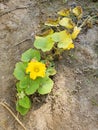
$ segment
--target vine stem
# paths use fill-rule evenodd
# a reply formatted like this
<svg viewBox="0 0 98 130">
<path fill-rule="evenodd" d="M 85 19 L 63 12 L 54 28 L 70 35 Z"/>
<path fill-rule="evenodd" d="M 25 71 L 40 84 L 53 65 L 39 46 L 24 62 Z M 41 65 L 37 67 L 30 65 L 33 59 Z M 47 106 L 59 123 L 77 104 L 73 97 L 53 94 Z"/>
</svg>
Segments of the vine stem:
<svg viewBox="0 0 98 130">
<path fill-rule="evenodd" d="M 1 105 L 9 111 L 10 113 L 21 126 L 24 130 L 27 130 L 23 124 L 22 123 L 13 112 L 8 106 L 9 105 L 5 102 L 0 102 L 0 106 Z"/>
<path fill-rule="evenodd" d="M 88 16 L 80 26 L 81 29 L 84 25 L 85 25 L 87 21 L 97 17 L 97 15 L 93 15 L 95 16 L 90 17 L 92 16 Z"/>
<path fill-rule="evenodd" d="M 80 26 L 81 29 L 84 25 L 85 25 L 87 21 L 90 17 L 89 15 Z"/>
</svg>

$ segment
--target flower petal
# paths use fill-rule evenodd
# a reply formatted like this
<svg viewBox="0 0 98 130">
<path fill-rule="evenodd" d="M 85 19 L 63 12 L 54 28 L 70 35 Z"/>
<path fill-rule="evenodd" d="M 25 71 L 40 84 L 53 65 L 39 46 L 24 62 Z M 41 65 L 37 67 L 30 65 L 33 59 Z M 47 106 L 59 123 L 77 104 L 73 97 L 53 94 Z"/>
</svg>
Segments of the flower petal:
<svg viewBox="0 0 98 130">
<path fill-rule="evenodd" d="M 45 64 L 37 61 L 30 61 L 32 62 L 28 63 L 28 67 L 26 69 L 26 73 L 30 72 L 30 78 L 34 80 L 38 77 L 44 77 L 46 72 L 46 68 Z"/>
</svg>

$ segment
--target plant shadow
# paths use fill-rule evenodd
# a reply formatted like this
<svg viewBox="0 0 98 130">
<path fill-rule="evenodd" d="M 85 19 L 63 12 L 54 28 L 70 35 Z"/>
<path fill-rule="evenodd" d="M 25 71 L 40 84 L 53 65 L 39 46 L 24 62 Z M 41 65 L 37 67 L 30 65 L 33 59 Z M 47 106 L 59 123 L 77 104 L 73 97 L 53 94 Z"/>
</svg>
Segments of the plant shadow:
<svg viewBox="0 0 98 130">
<path fill-rule="evenodd" d="M 33 105 L 33 110 L 36 110 L 40 108 L 43 104 L 47 103 L 47 101 L 48 95 L 41 95 L 37 93 L 36 93 L 30 97 Z"/>
</svg>

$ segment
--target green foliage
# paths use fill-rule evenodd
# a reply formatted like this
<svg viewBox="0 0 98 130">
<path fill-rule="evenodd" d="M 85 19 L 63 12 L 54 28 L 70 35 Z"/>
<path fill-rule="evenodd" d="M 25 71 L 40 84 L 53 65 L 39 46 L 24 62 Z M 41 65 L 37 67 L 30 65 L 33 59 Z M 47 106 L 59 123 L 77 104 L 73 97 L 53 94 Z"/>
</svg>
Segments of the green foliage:
<svg viewBox="0 0 98 130">
<path fill-rule="evenodd" d="M 26 115 L 29 110 L 29 108 L 25 108 L 19 105 L 18 101 L 16 104 L 16 110 L 21 113 L 21 116 L 22 114 L 24 117 L 25 113 Z"/>
<path fill-rule="evenodd" d="M 55 71 L 54 65 L 53 67 L 51 66 L 50 65 L 52 65 L 49 61 L 49 65 L 50 64 L 49 66 L 47 66 L 46 70 L 45 77 L 38 77 L 35 79 L 34 80 L 30 78 L 29 72 L 27 75 L 26 70 L 30 62 L 32 63 L 36 63 L 36 60 L 38 64 L 42 62 L 44 63 L 42 64 L 46 64 L 47 61 L 46 60 L 42 61 L 41 60 L 40 52 L 38 50 L 32 49 L 30 49 L 28 50 L 22 54 L 21 61 L 22 62 L 17 63 L 14 70 L 14 75 L 18 81 L 16 84 L 17 96 L 16 110 L 22 114 L 20 115 L 25 115 L 29 110 L 31 106 L 31 102 L 29 96 L 30 95 L 34 94 L 36 92 L 43 95 L 46 94 L 50 93 L 52 88 L 53 88 L 53 81 L 48 77 L 51 75 L 57 74 L 56 73 L 56 69 Z M 36 65 L 35 68 L 35 74 L 37 73 L 36 70 Z M 32 72 L 32 67 L 31 70 Z"/>
<path fill-rule="evenodd" d="M 34 44 L 34 45 L 37 49 L 41 49 L 43 52 L 50 51 L 52 48 L 54 44 L 54 41 L 52 40 L 51 35 L 50 36 L 42 37 L 36 37 Z"/>
<path fill-rule="evenodd" d="M 34 45 L 35 49 L 30 48 L 30 49 L 24 52 L 21 57 L 21 62 L 17 63 L 14 70 L 14 75 L 18 81 L 16 84 L 17 96 L 16 110 L 22 115 L 25 115 L 29 111 L 31 107 L 31 103 L 30 96 L 34 94 L 34 93 L 38 93 L 42 95 L 50 93 L 53 87 L 54 83 L 51 77 L 56 74 L 55 66 L 54 62 L 55 56 L 56 56 L 60 55 L 63 51 L 68 50 L 74 48 L 73 40 L 77 37 L 80 32 L 81 28 L 81 26 L 79 27 L 75 26 L 78 24 L 73 22 L 73 18 L 71 18 L 72 15 L 76 15 L 73 17 L 77 17 L 77 21 L 78 20 L 81 18 L 82 14 L 82 10 L 80 6 L 79 6 L 72 9 L 64 9 L 58 12 L 59 16 L 60 15 L 57 19 L 53 20 L 54 19 L 48 19 L 45 24 L 47 26 L 49 26 L 47 30 L 38 36 L 35 37 Z"/>
<path fill-rule="evenodd" d="M 31 107 L 31 103 L 30 99 L 26 96 L 24 96 L 24 97 L 19 99 L 18 102 L 19 106 L 21 106 L 21 107 L 29 109 Z"/>
<path fill-rule="evenodd" d="M 27 95 L 31 95 L 35 93 L 39 87 L 39 79 L 34 79 L 36 80 L 29 79 L 29 82 L 26 89 L 25 88 L 25 92 Z"/>
<path fill-rule="evenodd" d="M 22 89 L 28 87 L 29 82 L 29 78 L 26 76 L 20 81 L 19 85 L 20 89 Z"/>
<path fill-rule="evenodd" d="M 53 88 L 53 81 L 48 77 L 46 77 L 42 79 L 40 83 L 40 86 L 38 90 L 38 93 L 43 95 L 46 94 L 50 93 L 52 88 Z"/>
<path fill-rule="evenodd" d="M 27 66 L 27 64 L 22 62 L 18 62 L 20 63 L 17 63 L 15 68 L 14 71 L 14 76 L 15 76 L 17 80 L 22 80 L 25 76 L 25 70 Z"/>
<path fill-rule="evenodd" d="M 46 72 L 47 76 L 52 76 L 56 74 L 56 71 L 54 67 L 50 67 L 46 69 L 48 70 Z"/>
<path fill-rule="evenodd" d="M 64 4 L 65 3 L 69 0 L 63 0 Z"/>
<path fill-rule="evenodd" d="M 22 54 L 21 60 L 24 62 L 28 62 L 33 59 L 37 59 L 35 60 L 40 61 L 41 57 L 40 56 L 40 52 L 38 50 L 30 49 L 28 50 Z"/>
</svg>

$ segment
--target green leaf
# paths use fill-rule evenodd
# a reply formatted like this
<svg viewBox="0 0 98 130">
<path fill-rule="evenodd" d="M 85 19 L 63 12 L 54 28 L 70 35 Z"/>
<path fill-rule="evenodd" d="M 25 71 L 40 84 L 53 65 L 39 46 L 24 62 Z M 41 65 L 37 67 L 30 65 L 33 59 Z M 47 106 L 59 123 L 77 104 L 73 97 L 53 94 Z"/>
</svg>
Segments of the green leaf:
<svg viewBox="0 0 98 130">
<path fill-rule="evenodd" d="M 60 42 L 65 40 L 67 39 L 65 38 L 69 36 L 69 34 L 66 30 L 64 31 L 57 32 L 52 35 L 52 39 L 56 42 Z M 71 37 L 72 36 L 70 36 L 70 37 Z"/>
<path fill-rule="evenodd" d="M 56 71 L 54 67 L 50 67 L 46 69 L 48 70 L 46 72 L 47 76 L 52 76 L 56 74 Z"/>
<path fill-rule="evenodd" d="M 16 104 L 16 109 L 19 113 L 20 111 L 20 114 L 24 116 L 26 113 L 27 115 L 27 113 L 29 110 L 29 108 L 25 108 L 20 106 L 18 102 Z"/>
<path fill-rule="evenodd" d="M 31 103 L 30 99 L 26 96 L 24 97 L 20 99 L 19 98 L 19 102 L 18 100 L 20 106 L 26 108 L 30 108 L 31 107 Z"/>
<path fill-rule="evenodd" d="M 53 84 L 54 84 L 52 80 L 48 77 L 45 77 L 45 79 L 44 77 L 40 83 L 40 86 L 38 90 L 38 93 L 43 95 L 46 94 L 50 93 L 52 88 L 53 88 Z"/>
<path fill-rule="evenodd" d="M 16 88 L 18 92 L 21 92 L 22 90 L 19 85 L 21 83 L 19 82 L 16 83 Z"/>
<path fill-rule="evenodd" d="M 18 64 L 17 62 L 15 69 L 14 68 L 14 73 L 13 73 L 16 78 L 16 79 L 21 80 L 25 77 L 25 70 L 27 66 L 27 64 L 25 63 L 19 62 Z"/>
<path fill-rule="evenodd" d="M 25 88 L 25 93 L 28 95 L 30 95 L 36 92 L 39 87 L 39 78 L 35 79 L 36 80 L 29 79 L 29 83 L 26 89 Z"/>
<path fill-rule="evenodd" d="M 21 60 L 24 62 L 28 62 L 33 59 L 35 59 L 39 61 L 41 59 L 40 54 L 40 52 L 36 50 L 32 49 L 30 49 L 26 51 L 22 54 Z"/>
<path fill-rule="evenodd" d="M 52 36 L 53 41 L 55 42 L 59 42 L 61 40 L 60 37 L 60 32 L 55 32 Z"/>
<path fill-rule="evenodd" d="M 34 41 L 34 45 L 37 49 L 41 49 L 43 52 L 50 51 L 51 50 L 54 44 L 54 42 L 51 37 L 51 34 L 50 36 L 42 37 L 36 36 L 35 43 Z"/>
<path fill-rule="evenodd" d="M 52 35 L 52 39 L 56 42 L 58 42 L 65 41 L 68 36 L 69 38 L 70 33 L 69 35 L 69 31 L 68 33 L 66 30 L 64 31 L 57 32 Z M 70 37 L 71 39 L 71 36 Z"/>
<path fill-rule="evenodd" d="M 26 88 L 29 86 L 29 82 L 30 78 L 26 76 L 26 77 L 23 78 L 20 82 L 19 86 L 21 89 Z"/>
</svg>

